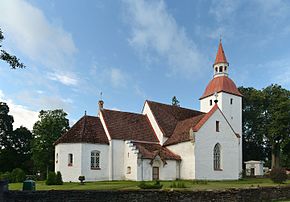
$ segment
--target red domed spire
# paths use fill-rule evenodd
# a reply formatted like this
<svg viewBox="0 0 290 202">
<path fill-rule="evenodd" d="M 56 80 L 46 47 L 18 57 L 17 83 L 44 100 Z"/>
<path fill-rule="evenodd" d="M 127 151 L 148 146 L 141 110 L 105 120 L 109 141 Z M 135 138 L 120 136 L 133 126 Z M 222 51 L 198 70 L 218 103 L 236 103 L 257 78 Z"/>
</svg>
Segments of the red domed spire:
<svg viewBox="0 0 290 202">
<path fill-rule="evenodd" d="M 220 41 L 217 54 L 216 56 L 215 63 L 213 64 L 224 63 L 228 63 L 224 52 L 221 40 L 220 38 Z"/>
</svg>

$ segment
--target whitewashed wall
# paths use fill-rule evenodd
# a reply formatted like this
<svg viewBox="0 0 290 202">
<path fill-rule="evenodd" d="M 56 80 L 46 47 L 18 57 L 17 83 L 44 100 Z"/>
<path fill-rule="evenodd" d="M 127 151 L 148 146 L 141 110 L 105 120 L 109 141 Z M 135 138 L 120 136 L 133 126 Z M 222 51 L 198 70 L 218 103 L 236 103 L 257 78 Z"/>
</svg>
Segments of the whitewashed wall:
<svg viewBox="0 0 290 202">
<path fill-rule="evenodd" d="M 219 107 L 233 128 L 235 132 L 242 136 L 242 97 L 223 92 L 219 92 L 217 97 L 218 103 L 217 103 Z M 201 100 L 200 101 L 200 110 L 203 112 L 207 112 L 211 110 L 214 105 L 215 96 L 212 95 Z M 239 166 L 240 174 L 242 171 L 242 141 L 240 141 L 239 150 Z M 233 103 L 231 105 L 230 102 L 231 97 L 233 99 Z M 210 105 L 210 101 L 211 99 L 213 103 L 211 107 Z"/>
<path fill-rule="evenodd" d="M 109 164 L 108 160 L 109 156 L 109 145 L 97 144 L 91 144 L 83 143 L 82 146 L 82 166 L 81 175 L 85 176 L 87 182 L 88 181 L 95 181 L 108 180 L 109 178 Z M 97 149 L 100 153 L 100 169 L 98 170 L 92 170 L 91 167 L 91 151 L 92 151 Z"/>
<path fill-rule="evenodd" d="M 112 155 L 110 156 L 112 164 L 111 165 L 111 172 L 112 170 L 111 176 L 112 176 L 111 180 L 123 180 L 125 179 L 124 164 L 124 149 L 125 141 L 123 140 L 113 140 L 113 138 L 110 142 L 111 149 L 112 149 L 110 154 Z"/>
<path fill-rule="evenodd" d="M 239 140 L 234 133 L 230 127 L 226 122 L 224 118 L 219 110 L 217 110 L 200 129 L 196 134 L 195 139 L 195 153 L 196 171 L 195 175 L 196 179 L 220 180 L 231 179 L 231 180 L 238 179 L 240 170 L 239 169 Z M 221 171 L 215 171 L 213 168 L 213 153 L 214 147 L 218 142 L 221 146 Z M 216 132 L 215 125 L 216 127 L 216 121 L 220 121 L 220 132 Z"/>
<path fill-rule="evenodd" d="M 167 148 L 176 154 L 180 155 L 182 160 L 181 159 L 180 166 L 180 178 L 183 179 L 195 179 L 195 150 L 194 152 L 195 145 L 189 141 L 188 142 L 178 143 L 180 144 L 172 145 L 168 146 Z M 177 173 L 177 178 L 179 178 L 179 173 Z"/>
<path fill-rule="evenodd" d="M 66 182 L 72 181 L 73 182 L 79 182 L 78 178 L 81 174 L 81 156 L 82 146 L 80 143 L 70 144 L 66 143 L 62 143 L 55 146 L 55 155 L 58 154 L 58 163 L 55 163 L 55 172 L 59 171 L 61 172 L 63 181 Z M 69 152 L 73 154 L 73 164 L 72 166 L 68 166 L 68 156 Z"/>
<path fill-rule="evenodd" d="M 164 137 L 163 133 L 159 127 L 156 120 L 155 119 L 153 114 L 146 100 L 143 110 L 142 114 L 143 112 L 144 116 L 146 114 L 156 134 L 160 144 L 163 145 L 163 143 L 169 138 Z"/>
<path fill-rule="evenodd" d="M 138 171 L 140 172 L 138 168 L 137 161 L 138 156 L 137 151 L 136 149 L 135 151 L 135 145 L 134 147 L 132 143 L 128 143 L 131 141 L 125 141 L 124 150 L 124 169 L 123 167 L 125 179 L 130 180 L 138 180 Z M 131 173 L 128 173 L 127 171 L 127 167 L 131 167 Z"/>
</svg>

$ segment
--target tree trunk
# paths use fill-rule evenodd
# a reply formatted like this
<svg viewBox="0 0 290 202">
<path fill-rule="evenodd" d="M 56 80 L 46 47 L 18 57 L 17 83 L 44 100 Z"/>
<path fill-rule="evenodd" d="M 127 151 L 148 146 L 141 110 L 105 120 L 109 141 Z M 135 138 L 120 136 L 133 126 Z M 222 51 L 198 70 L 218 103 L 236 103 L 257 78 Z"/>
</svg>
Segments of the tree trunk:
<svg viewBox="0 0 290 202">
<path fill-rule="evenodd" d="M 280 147 L 279 143 L 273 143 L 272 146 L 271 155 L 272 153 L 271 169 L 275 168 L 279 168 L 280 166 Z"/>
</svg>

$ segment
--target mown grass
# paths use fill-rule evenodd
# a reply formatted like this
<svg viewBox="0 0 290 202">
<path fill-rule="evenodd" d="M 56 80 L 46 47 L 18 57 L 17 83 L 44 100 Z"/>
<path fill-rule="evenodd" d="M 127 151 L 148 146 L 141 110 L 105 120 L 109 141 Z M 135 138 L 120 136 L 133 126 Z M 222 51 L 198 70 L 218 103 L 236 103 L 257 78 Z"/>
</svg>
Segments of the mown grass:
<svg viewBox="0 0 290 202">
<path fill-rule="evenodd" d="M 248 178 L 250 179 L 245 179 L 233 181 L 200 181 L 190 180 L 168 181 L 159 181 L 163 186 L 162 190 L 168 190 L 172 189 L 177 190 L 213 190 L 235 188 L 245 188 L 256 187 L 279 186 L 290 186 L 290 180 L 283 184 L 278 185 L 274 183 L 269 179 L 252 179 Z M 129 181 L 108 181 L 90 182 L 86 182 L 83 186 L 79 183 L 73 182 L 69 183 L 69 182 L 65 183 L 62 185 L 49 185 L 51 186 L 46 185 L 44 181 L 36 181 L 36 190 L 135 190 L 139 189 L 138 184 L 141 182 Z M 22 183 L 9 183 L 9 190 L 22 190 Z M 178 182 L 184 184 L 183 188 L 172 188 L 172 185 L 175 181 L 176 184 Z"/>
</svg>

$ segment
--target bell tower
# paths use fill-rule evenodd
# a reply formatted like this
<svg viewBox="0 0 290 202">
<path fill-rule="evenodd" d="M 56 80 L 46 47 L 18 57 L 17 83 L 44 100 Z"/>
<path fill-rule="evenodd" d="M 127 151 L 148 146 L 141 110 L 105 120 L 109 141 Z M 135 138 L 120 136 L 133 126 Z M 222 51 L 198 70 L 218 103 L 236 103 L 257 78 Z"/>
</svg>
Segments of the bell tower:
<svg viewBox="0 0 290 202">
<path fill-rule="evenodd" d="M 216 103 L 228 121 L 235 132 L 242 136 L 242 95 L 239 91 L 234 82 L 229 77 L 228 69 L 229 65 L 224 52 L 221 40 L 220 40 L 216 57 L 215 61 L 213 65 L 214 75 L 213 73 L 213 78 L 209 83 L 200 99 L 200 111 L 205 112 L 205 113 L 209 112 Z M 240 170 L 242 167 L 242 153 L 242 143 L 240 143 Z"/>
</svg>

